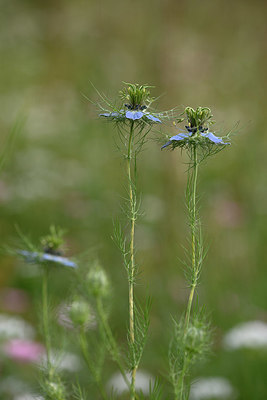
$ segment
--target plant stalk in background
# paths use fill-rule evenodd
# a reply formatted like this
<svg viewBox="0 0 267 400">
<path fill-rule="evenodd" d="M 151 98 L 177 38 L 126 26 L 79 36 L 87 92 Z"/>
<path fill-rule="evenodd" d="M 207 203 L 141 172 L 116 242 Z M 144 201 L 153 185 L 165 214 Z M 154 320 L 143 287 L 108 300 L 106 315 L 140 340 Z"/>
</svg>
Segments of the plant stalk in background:
<svg viewBox="0 0 267 400">
<path fill-rule="evenodd" d="M 77 267 L 76 263 L 62 256 L 62 250 L 63 240 L 62 238 L 64 231 L 53 226 L 50 229 L 50 234 L 40 239 L 41 248 L 35 247 L 26 236 L 19 232 L 22 239 L 28 250 L 17 250 L 16 253 L 23 257 L 27 263 L 39 265 L 39 267 L 43 269 L 42 284 L 42 316 L 41 314 L 43 332 L 46 354 L 46 359 L 41 368 L 40 384 L 42 393 L 45 397 L 46 400 L 66 400 L 67 396 L 65 386 L 61 378 L 56 369 L 51 351 L 51 338 L 50 323 L 51 317 L 48 296 L 48 285 L 49 277 L 55 265 L 67 267 L 72 269 Z"/>
<path fill-rule="evenodd" d="M 50 366 L 51 344 L 51 340 L 49 326 L 49 318 L 48 297 L 48 282 L 49 272 L 47 266 L 44 266 L 43 270 L 42 287 L 42 312 L 43 326 L 43 330 L 45 343 L 47 362 L 48 368 L 48 370 Z"/>
</svg>

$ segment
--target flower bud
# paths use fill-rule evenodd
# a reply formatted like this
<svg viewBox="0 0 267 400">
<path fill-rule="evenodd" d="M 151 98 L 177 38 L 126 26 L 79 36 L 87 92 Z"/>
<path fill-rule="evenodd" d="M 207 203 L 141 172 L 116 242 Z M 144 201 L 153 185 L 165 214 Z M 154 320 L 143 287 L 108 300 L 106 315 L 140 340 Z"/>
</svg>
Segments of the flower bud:
<svg viewBox="0 0 267 400">
<path fill-rule="evenodd" d="M 203 356 L 209 349 L 211 338 L 211 334 L 209 329 L 209 325 L 204 319 L 202 320 L 195 318 L 190 323 L 185 336 L 184 339 L 185 348 L 188 353 L 192 358 L 199 357 Z"/>
<path fill-rule="evenodd" d="M 186 344 L 186 348 L 187 350 L 193 352 L 191 353 L 197 352 L 198 349 L 200 345 L 201 345 L 204 338 L 205 332 L 201 329 L 197 327 L 193 326 L 190 326 L 186 334 L 185 340 Z"/>
<path fill-rule="evenodd" d="M 92 320 L 92 314 L 91 309 L 89 305 L 86 301 L 82 300 L 75 300 L 71 303 L 69 311 L 69 316 L 73 324 L 78 327 L 86 327 Z"/>
<path fill-rule="evenodd" d="M 47 397 L 46 398 L 50 400 L 65 400 L 65 388 L 63 384 L 60 380 L 61 379 L 54 379 L 50 380 L 46 380 L 44 387 L 46 394 Z"/>
<path fill-rule="evenodd" d="M 106 273 L 98 264 L 91 269 L 87 275 L 86 279 L 88 286 L 89 290 L 93 295 L 97 297 L 100 296 L 104 296 L 108 293 L 109 287 L 109 282 Z"/>
</svg>

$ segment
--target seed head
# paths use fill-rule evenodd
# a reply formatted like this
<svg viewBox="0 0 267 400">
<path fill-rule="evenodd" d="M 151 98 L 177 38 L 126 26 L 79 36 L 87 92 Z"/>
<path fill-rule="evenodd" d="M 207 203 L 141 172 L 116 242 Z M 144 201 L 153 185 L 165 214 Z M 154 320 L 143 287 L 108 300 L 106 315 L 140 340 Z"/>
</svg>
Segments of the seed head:
<svg viewBox="0 0 267 400">
<path fill-rule="evenodd" d="M 93 294 L 96 297 L 100 296 L 102 297 L 107 295 L 109 290 L 109 282 L 106 274 L 104 270 L 97 264 L 97 265 L 93 266 L 87 275 L 86 280 L 88 286 L 89 292 Z"/>
</svg>

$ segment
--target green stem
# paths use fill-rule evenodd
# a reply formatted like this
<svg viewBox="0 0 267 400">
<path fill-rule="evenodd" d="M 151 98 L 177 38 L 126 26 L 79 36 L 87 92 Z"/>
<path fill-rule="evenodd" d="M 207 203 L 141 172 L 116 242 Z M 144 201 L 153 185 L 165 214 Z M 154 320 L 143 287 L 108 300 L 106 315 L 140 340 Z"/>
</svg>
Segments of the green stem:
<svg viewBox="0 0 267 400">
<path fill-rule="evenodd" d="M 129 389 L 131 389 L 131 385 L 129 381 L 125 372 L 125 370 L 122 364 L 119 356 L 119 352 L 116 341 L 115 340 L 107 320 L 106 315 L 104 311 L 102 299 L 99 296 L 97 299 L 97 310 L 100 321 L 104 330 L 105 335 L 108 341 L 111 348 L 111 354 L 116 362 L 118 366 L 123 378 Z"/>
<path fill-rule="evenodd" d="M 198 168 L 197 151 L 195 146 L 193 150 L 193 169 L 192 176 L 188 175 L 188 185 L 192 185 L 192 192 L 190 187 L 187 195 L 191 197 L 188 200 L 190 206 L 189 207 L 191 226 L 192 255 L 191 262 L 191 266 L 193 274 L 193 279 L 191 285 L 191 289 L 189 295 L 185 318 L 184 333 L 184 339 L 187 333 L 190 321 L 191 313 L 194 297 L 195 291 L 197 284 L 197 279 L 199 271 L 196 262 L 196 228 L 197 224 L 196 205 L 196 194 L 197 186 Z M 184 383 L 187 367 L 187 352 L 185 352 L 183 366 L 181 374 L 179 381 L 179 390 L 176 396 L 176 400 L 184 399 Z"/>
<path fill-rule="evenodd" d="M 43 327 L 44 335 L 46 351 L 48 368 L 50 371 L 51 355 L 51 340 L 49 328 L 49 324 L 48 305 L 48 278 L 49 272 L 47 267 L 44 267 L 42 285 L 42 307 Z"/>
<path fill-rule="evenodd" d="M 133 192 L 133 183 L 131 173 L 132 147 L 133 142 L 134 126 L 134 121 L 132 121 L 130 127 L 129 139 L 128 146 L 127 165 L 127 169 L 129 185 L 129 196 L 131 212 L 130 245 L 130 262 L 128 278 L 129 278 L 129 330 L 130 340 L 133 347 L 135 343 L 134 322 L 134 274 L 135 270 L 134 251 L 134 244 L 135 226 L 136 214 L 134 197 Z M 135 381 L 137 368 L 138 367 L 134 366 L 132 371 L 131 388 L 131 400 L 135 400 Z"/>
<path fill-rule="evenodd" d="M 197 223 L 196 210 L 196 193 L 197 185 L 198 169 L 198 165 L 196 145 L 193 150 L 193 182 L 192 205 L 192 218 L 191 227 L 192 249 L 192 261 L 193 281 L 191 286 L 191 290 L 189 296 L 188 302 L 185 319 L 185 323 L 184 336 L 187 332 L 190 320 L 192 306 L 194 297 L 195 289 L 197 284 L 198 268 L 196 268 L 196 227 Z"/>
<path fill-rule="evenodd" d="M 79 337 L 80 341 L 81 350 L 82 350 L 83 357 L 89 370 L 93 377 L 98 388 L 100 394 L 103 400 L 108 400 L 108 399 L 107 395 L 102 386 L 100 378 L 96 371 L 92 361 L 89 356 L 89 352 L 87 342 L 86 335 L 84 329 L 81 329 Z"/>
</svg>

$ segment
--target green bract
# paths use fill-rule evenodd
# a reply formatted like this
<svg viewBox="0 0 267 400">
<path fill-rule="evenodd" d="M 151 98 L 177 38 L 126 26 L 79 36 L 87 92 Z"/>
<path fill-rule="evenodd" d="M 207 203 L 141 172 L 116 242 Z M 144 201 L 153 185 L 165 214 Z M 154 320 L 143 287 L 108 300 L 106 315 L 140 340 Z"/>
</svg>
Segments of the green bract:
<svg viewBox="0 0 267 400">
<path fill-rule="evenodd" d="M 73 301 L 70 306 L 69 315 L 74 325 L 78 327 L 85 327 L 92 320 L 92 316 L 91 309 L 88 303 L 82 299 L 78 299 Z"/>
<path fill-rule="evenodd" d="M 154 87 L 152 86 L 135 84 L 125 83 L 129 86 L 128 87 L 123 89 L 119 92 L 121 97 L 123 101 L 128 101 L 130 106 L 134 108 L 138 105 L 139 106 L 147 106 L 153 102 L 155 98 L 151 98 L 149 89 Z"/>
<path fill-rule="evenodd" d="M 52 225 L 50 228 L 50 234 L 47 235 L 41 238 L 41 244 L 43 248 L 44 252 L 52 254 L 58 254 L 60 253 L 59 249 L 63 244 L 64 243 L 63 236 L 65 232 L 65 231 Z"/>
</svg>

